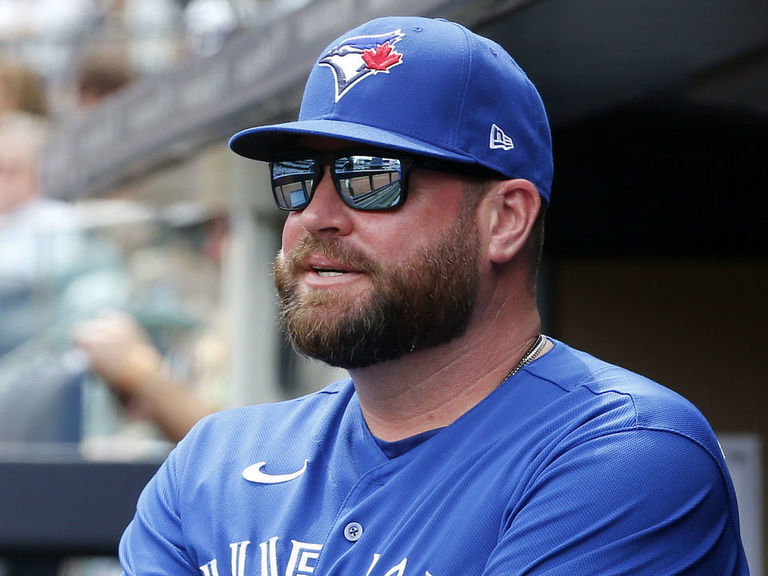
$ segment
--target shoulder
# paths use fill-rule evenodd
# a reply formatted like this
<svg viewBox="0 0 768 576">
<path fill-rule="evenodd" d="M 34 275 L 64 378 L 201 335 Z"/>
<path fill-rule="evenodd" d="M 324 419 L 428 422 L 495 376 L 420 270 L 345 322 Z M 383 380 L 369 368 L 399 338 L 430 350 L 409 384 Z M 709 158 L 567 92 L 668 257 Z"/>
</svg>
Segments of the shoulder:
<svg viewBox="0 0 768 576">
<path fill-rule="evenodd" d="M 608 363 L 555 340 L 555 347 L 539 362 L 533 363 L 527 371 L 557 391 L 559 412 L 566 411 L 575 421 L 570 421 L 573 431 L 586 440 L 590 437 L 620 432 L 635 431 L 661 432 L 681 437 L 697 445 L 724 468 L 722 453 L 710 425 L 702 414 L 690 401 L 665 386 L 624 368 Z M 639 436 L 630 434 L 627 438 Z"/>
<path fill-rule="evenodd" d="M 526 550 L 513 547 L 516 556 L 544 557 L 566 535 L 589 544 L 573 557 L 593 568 L 593 573 L 613 573 L 618 564 L 609 551 L 595 546 L 595 542 L 610 532 L 609 541 L 623 541 L 638 552 L 634 559 L 643 559 L 642 550 L 663 550 L 660 557 L 674 565 L 685 566 L 692 556 L 680 542 L 701 541 L 695 552 L 707 556 L 707 568 L 716 564 L 719 568 L 701 573 L 723 573 L 718 562 L 738 548 L 738 523 L 734 491 L 722 452 L 709 423 L 693 404 L 675 392 L 647 378 L 557 342 L 554 350 L 525 369 L 549 395 L 545 407 L 536 413 L 537 431 L 532 469 L 509 538 L 525 544 Z M 639 565 L 622 566 L 621 573 L 644 573 Z M 596 568 L 604 564 L 605 572 Z"/>
<path fill-rule="evenodd" d="M 539 362 L 532 364 L 528 370 L 536 377 L 559 389 L 563 394 L 592 398 L 594 402 L 605 401 L 619 401 L 625 404 L 630 411 L 627 415 L 636 426 L 663 429 L 667 427 L 694 435 L 709 427 L 701 413 L 690 401 L 667 387 L 648 378 L 624 368 L 601 360 L 585 352 L 577 350 L 563 343 L 555 341 L 555 348 Z"/>
<path fill-rule="evenodd" d="M 347 408 L 354 393 L 354 387 L 348 379 L 332 384 L 316 392 L 286 401 L 233 408 L 212 414 L 199 421 L 175 449 L 177 460 L 209 458 L 216 454 L 226 454 L 233 458 L 239 450 L 248 450 L 254 446 L 274 444 L 284 438 L 291 438 L 293 444 L 299 443 L 301 439 L 310 439 L 322 434 Z"/>
<path fill-rule="evenodd" d="M 732 565 L 743 563 L 739 535 L 737 505 L 729 478 L 716 460 L 698 444 L 683 436 L 665 431 L 644 429 L 629 429 L 591 438 L 562 452 L 541 470 L 519 501 L 505 536 L 504 561 L 521 568 L 534 565 L 543 571 L 554 566 L 571 566 L 576 573 L 605 574 L 676 574 L 685 573 L 708 574 L 741 574 Z"/>
<path fill-rule="evenodd" d="M 326 418 L 332 417 L 338 410 L 344 410 L 354 392 L 354 388 L 349 379 L 332 383 L 318 391 L 295 398 L 277 402 L 252 405 L 232 408 L 212 414 L 203 419 L 195 426 L 190 434 L 194 437 L 201 437 L 228 433 L 244 429 L 251 431 L 267 431 L 273 434 L 281 429 L 322 425 Z"/>
</svg>

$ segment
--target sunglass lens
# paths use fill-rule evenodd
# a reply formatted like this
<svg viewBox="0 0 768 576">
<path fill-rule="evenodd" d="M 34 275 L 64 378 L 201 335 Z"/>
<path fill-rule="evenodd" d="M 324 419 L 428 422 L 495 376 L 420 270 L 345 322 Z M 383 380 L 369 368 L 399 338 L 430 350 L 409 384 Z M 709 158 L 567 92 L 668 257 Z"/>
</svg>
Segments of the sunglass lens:
<svg viewBox="0 0 768 576">
<path fill-rule="evenodd" d="M 402 172 L 401 160 L 393 158 L 386 158 L 362 155 L 338 157 L 334 163 L 334 176 L 340 193 L 347 204 L 357 209 L 366 210 L 384 210 L 398 207 L 402 202 L 401 188 Z"/>
<path fill-rule="evenodd" d="M 281 161 L 274 162 L 271 167 L 272 177 L 272 188 L 275 200 L 279 208 L 292 211 L 303 209 L 310 201 L 312 190 L 312 183 L 314 176 L 314 160 L 303 160 Z"/>
</svg>

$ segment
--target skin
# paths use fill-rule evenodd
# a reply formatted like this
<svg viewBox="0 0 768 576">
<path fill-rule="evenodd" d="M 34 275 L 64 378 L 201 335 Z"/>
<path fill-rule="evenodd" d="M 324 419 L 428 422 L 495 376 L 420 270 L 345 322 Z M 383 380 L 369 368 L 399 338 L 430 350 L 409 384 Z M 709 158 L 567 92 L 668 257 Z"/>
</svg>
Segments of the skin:
<svg viewBox="0 0 768 576">
<path fill-rule="evenodd" d="M 20 130 L 12 130 L 11 132 L 0 132 L 0 214 L 14 211 L 24 204 L 38 196 L 40 192 L 37 177 L 37 166 L 36 162 L 37 150 L 35 144 Z"/>
<path fill-rule="evenodd" d="M 475 220 L 478 227 L 480 248 L 479 287 L 476 304 L 466 333 L 450 342 L 367 367 L 350 370 L 359 396 L 364 417 L 373 435 L 391 442 L 451 423 L 491 393 L 532 344 L 542 328 L 527 264 L 521 253 L 541 204 L 535 186 L 526 180 L 517 179 L 493 182 L 478 205 Z M 281 254 L 289 253 L 307 236 L 338 239 L 346 248 L 353 248 L 383 267 L 389 267 L 435 242 L 455 221 L 461 209 L 466 183 L 457 176 L 416 169 L 411 175 L 408 201 L 397 210 L 385 212 L 360 212 L 347 207 L 338 196 L 326 172 L 308 208 L 289 214 L 284 227 Z M 201 403 L 167 373 L 158 354 L 139 327 L 126 315 L 112 314 L 81 326 L 74 337 L 89 356 L 94 368 L 127 403 L 149 413 L 171 440 L 179 440 L 197 420 L 215 409 Z M 364 272 L 348 268 L 343 275 L 321 277 L 313 268 L 344 268 L 341 264 L 317 253 L 306 257 L 303 271 L 297 277 L 301 293 L 331 293 L 348 301 L 364 303 L 373 284 Z M 310 149 L 331 150 L 347 146 L 342 141 L 312 140 L 305 143 Z M 332 305 L 312 312 L 331 316 L 338 312 Z M 542 353 L 546 353 L 552 346 L 549 342 Z"/>
<path fill-rule="evenodd" d="M 540 198 L 534 185 L 527 180 L 515 179 L 493 182 L 479 204 L 475 217 L 478 228 L 481 254 L 478 297 L 467 332 L 450 342 L 367 367 L 350 369 L 359 397 L 364 417 L 372 433 L 383 440 L 392 441 L 450 424 L 493 391 L 534 341 L 542 326 L 534 297 L 529 288 L 527 265 L 520 255 L 540 207 Z M 375 213 L 356 211 L 346 206 L 336 193 L 327 170 L 309 206 L 288 216 L 283 231 L 283 253 L 289 253 L 306 236 L 337 239 L 346 247 L 357 250 L 383 267 L 394 266 L 402 258 L 434 242 L 457 218 L 466 184 L 459 176 L 415 169 L 411 176 L 408 201 L 395 211 Z M 340 264 L 315 253 L 308 257 L 303 271 L 297 276 L 300 292 L 331 291 L 348 299 L 363 302 L 372 285 L 365 273 L 358 270 L 348 270 L 341 276 L 321 277 L 312 267 L 340 268 Z M 328 150 L 344 145 L 336 142 L 321 141 L 314 145 Z M 318 314 L 335 314 L 334 308 L 329 307 Z"/>
<path fill-rule="evenodd" d="M 73 340 L 87 356 L 92 372 L 100 377 L 112 390 L 132 415 L 151 418 L 169 441 L 178 442 L 203 417 L 222 408 L 208 403 L 190 391 L 190 385 L 175 378 L 167 369 L 160 354 L 142 327 L 129 315 L 119 311 L 111 310 L 77 325 L 72 334 Z M 205 250 L 206 254 L 219 264 L 227 240 L 227 231 L 224 223 L 216 219 Z"/>
<path fill-rule="evenodd" d="M 173 442 L 178 442 L 199 419 L 215 411 L 215 407 L 206 404 L 190 392 L 188 388 L 174 378 L 165 367 L 161 357 L 142 328 L 129 315 L 119 312 L 110 312 L 84 323 L 76 328 L 73 335 L 74 340 L 87 355 L 93 372 L 105 380 L 131 413 L 146 415 L 155 422 L 166 437 Z"/>
</svg>

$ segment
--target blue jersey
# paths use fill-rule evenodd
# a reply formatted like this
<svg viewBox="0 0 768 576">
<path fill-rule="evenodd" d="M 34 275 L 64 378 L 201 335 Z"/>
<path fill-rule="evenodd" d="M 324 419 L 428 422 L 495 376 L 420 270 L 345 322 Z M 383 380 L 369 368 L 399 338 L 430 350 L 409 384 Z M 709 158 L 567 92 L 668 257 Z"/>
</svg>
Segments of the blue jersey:
<svg viewBox="0 0 768 576">
<path fill-rule="evenodd" d="M 740 576 L 749 574 L 739 536 L 737 508 L 732 484 L 719 446 L 706 420 L 688 401 L 656 383 L 556 342 L 552 350 L 524 368 L 451 425 L 417 441 L 397 457 L 389 457 L 367 429 L 352 382 L 344 381 L 294 401 L 228 410 L 202 420 L 176 448 L 141 495 L 136 515 L 121 540 L 120 557 L 126 575 L 280 576 L 404 576 L 663 575 Z"/>
</svg>

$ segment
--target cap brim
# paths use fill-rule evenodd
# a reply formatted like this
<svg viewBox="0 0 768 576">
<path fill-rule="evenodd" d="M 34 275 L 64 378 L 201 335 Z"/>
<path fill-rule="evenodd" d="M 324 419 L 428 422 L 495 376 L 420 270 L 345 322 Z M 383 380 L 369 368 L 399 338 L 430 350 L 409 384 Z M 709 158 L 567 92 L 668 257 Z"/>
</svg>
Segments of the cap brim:
<svg viewBox="0 0 768 576">
<path fill-rule="evenodd" d="M 412 138 L 406 137 L 387 130 L 344 121 L 322 119 L 324 120 L 307 120 L 250 128 L 237 133 L 229 141 L 230 149 L 239 155 L 255 160 L 270 161 L 277 153 L 308 146 L 301 146 L 300 141 L 303 137 L 312 136 L 339 139 L 355 143 L 400 151 L 467 164 L 475 164 L 475 159 L 470 156 L 430 145 Z"/>
</svg>

